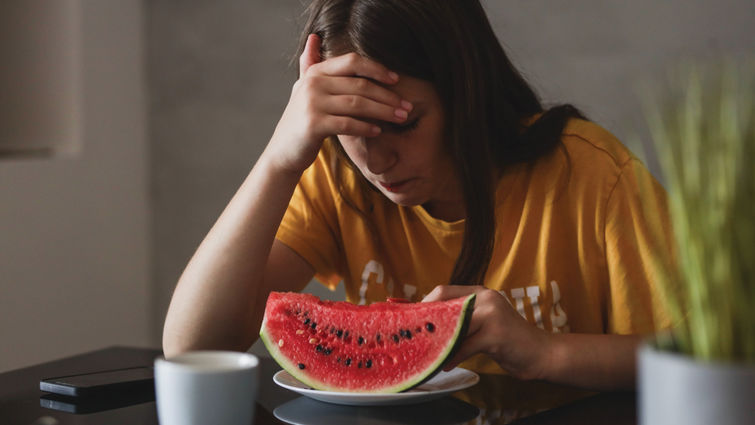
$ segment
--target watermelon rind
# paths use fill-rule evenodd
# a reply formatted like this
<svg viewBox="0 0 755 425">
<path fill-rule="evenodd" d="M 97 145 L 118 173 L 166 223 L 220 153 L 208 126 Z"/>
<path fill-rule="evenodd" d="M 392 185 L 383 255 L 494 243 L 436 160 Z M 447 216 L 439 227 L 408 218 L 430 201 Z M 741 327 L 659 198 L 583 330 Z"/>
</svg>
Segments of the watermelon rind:
<svg viewBox="0 0 755 425">
<path fill-rule="evenodd" d="M 463 312 L 460 317 L 456 327 L 456 331 L 453 338 L 454 342 L 445 353 L 440 354 L 437 361 L 427 368 L 432 371 L 427 374 L 423 374 L 425 377 L 402 389 L 397 390 L 396 392 L 406 391 L 428 381 L 443 369 L 447 361 L 453 358 L 453 357 L 459 349 L 467 333 L 471 319 L 475 298 L 475 294 L 470 294 L 464 302 L 462 309 Z"/>
<path fill-rule="evenodd" d="M 451 359 L 459 348 L 468 329 L 472 314 L 476 294 L 471 294 L 465 298 L 462 308 L 462 312 L 459 316 L 452 339 L 454 342 L 443 352 L 439 354 L 437 359 L 428 367 L 409 378 L 393 386 L 380 389 L 379 393 L 395 393 L 406 391 L 427 381 L 440 372 L 447 361 Z M 308 375 L 304 373 L 280 351 L 278 344 L 270 339 L 265 331 L 266 327 L 266 317 L 261 325 L 260 336 L 268 351 L 280 366 L 296 379 L 312 388 L 325 391 L 337 392 L 344 391 L 339 388 L 330 387 L 322 382 L 314 380 Z M 378 393 L 377 391 L 363 391 L 373 393 Z"/>
</svg>

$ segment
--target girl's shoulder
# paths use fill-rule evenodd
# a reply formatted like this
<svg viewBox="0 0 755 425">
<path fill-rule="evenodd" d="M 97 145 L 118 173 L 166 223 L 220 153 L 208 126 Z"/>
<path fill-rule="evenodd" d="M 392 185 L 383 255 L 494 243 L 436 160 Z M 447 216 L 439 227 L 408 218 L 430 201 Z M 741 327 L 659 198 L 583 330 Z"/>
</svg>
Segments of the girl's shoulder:
<svg viewBox="0 0 755 425">
<path fill-rule="evenodd" d="M 606 198 L 627 168 L 635 172 L 637 168 L 645 169 L 641 162 L 616 136 L 596 123 L 580 119 L 572 119 L 567 124 L 562 133 L 561 143 L 550 153 L 537 159 L 532 163 L 520 165 L 509 170 L 507 182 L 518 182 L 528 194 L 541 194 L 547 198 L 567 200 L 576 195 L 579 199 L 574 201 L 575 205 L 583 202 L 586 197 L 597 200 Z"/>
<path fill-rule="evenodd" d="M 621 168 L 630 161 L 637 158 L 616 136 L 601 126 L 593 122 L 580 119 L 572 119 L 566 125 L 562 134 L 562 143 L 573 165 L 585 165 L 598 166 L 602 165 L 609 168 Z"/>
</svg>

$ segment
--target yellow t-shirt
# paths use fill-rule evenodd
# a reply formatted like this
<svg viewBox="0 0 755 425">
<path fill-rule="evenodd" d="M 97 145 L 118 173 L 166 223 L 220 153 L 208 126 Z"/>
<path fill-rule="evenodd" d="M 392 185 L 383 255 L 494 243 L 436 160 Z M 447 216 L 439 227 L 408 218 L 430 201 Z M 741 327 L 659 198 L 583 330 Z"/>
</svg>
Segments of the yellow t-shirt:
<svg viewBox="0 0 755 425">
<path fill-rule="evenodd" d="M 615 137 L 597 125 L 583 120 L 571 120 L 565 129 L 561 146 L 533 163 L 513 166 L 500 179 L 496 194 L 496 230 L 494 250 L 484 285 L 505 295 L 520 314 L 535 325 L 552 332 L 638 334 L 670 326 L 656 283 L 668 274 L 671 249 L 664 190 L 641 163 Z M 432 217 L 420 206 L 404 207 L 394 204 L 377 191 L 360 189 L 356 173 L 342 166 L 342 196 L 332 168 L 333 148 L 326 143 L 312 166 L 303 174 L 276 236 L 311 264 L 318 280 L 332 289 L 343 279 L 348 300 L 357 303 L 379 302 L 390 296 L 419 301 L 438 284 L 447 284 L 461 246 L 465 221 L 447 222 Z M 479 372 L 501 373 L 499 366 L 485 356 L 476 356 L 462 365 Z M 370 230 L 367 220 L 373 221 L 375 231 Z"/>
</svg>

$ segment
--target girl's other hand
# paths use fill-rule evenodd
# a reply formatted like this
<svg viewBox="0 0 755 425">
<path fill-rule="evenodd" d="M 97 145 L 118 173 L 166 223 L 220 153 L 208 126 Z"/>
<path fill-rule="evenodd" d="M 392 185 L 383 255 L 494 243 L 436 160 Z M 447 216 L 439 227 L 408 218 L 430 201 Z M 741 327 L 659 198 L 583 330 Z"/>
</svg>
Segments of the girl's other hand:
<svg viewBox="0 0 755 425">
<path fill-rule="evenodd" d="M 439 285 L 422 300 L 422 302 L 439 301 L 467 296 L 476 292 L 476 298 L 468 332 L 459 349 L 444 369 L 449 371 L 466 359 L 478 353 L 484 353 L 491 357 L 505 370 L 515 377 L 521 379 L 542 379 L 544 372 L 544 363 L 548 360 L 549 334 L 529 323 L 515 311 L 508 300 L 500 292 L 480 286 Z"/>
<path fill-rule="evenodd" d="M 382 130 L 374 122 L 403 122 L 413 106 L 387 87 L 398 82 L 399 76 L 378 63 L 353 53 L 322 60 L 320 53 L 321 39 L 312 33 L 308 38 L 300 60 L 300 75 L 293 87 L 288 104 L 277 126 L 268 148 L 274 156 L 274 161 L 283 170 L 300 174 L 313 162 L 325 138 L 338 134 L 365 137 L 376 137 Z"/>
</svg>

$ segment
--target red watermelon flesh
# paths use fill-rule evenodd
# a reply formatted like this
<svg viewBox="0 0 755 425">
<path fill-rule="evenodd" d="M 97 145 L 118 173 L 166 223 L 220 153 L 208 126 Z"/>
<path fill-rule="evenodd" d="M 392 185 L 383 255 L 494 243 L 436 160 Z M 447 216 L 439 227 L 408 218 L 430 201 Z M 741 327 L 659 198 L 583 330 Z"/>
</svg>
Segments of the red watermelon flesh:
<svg viewBox="0 0 755 425">
<path fill-rule="evenodd" d="M 389 393 L 404 391 L 424 382 L 441 369 L 465 334 L 474 301 L 474 295 L 442 302 L 414 303 L 381 302 L 362 307 L 348 302 L 324 301 L 310 294 L 272 292 L 269 296 L 260 335 L 269 352 L 285 370 L 302 382 L 316 389 L 339 392 Z"/>
</svg>

